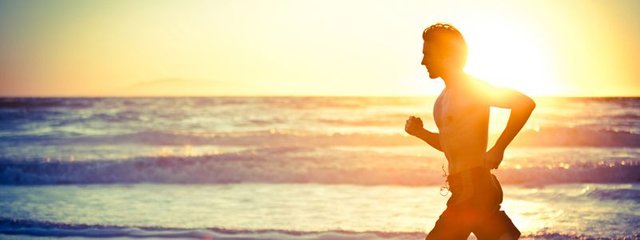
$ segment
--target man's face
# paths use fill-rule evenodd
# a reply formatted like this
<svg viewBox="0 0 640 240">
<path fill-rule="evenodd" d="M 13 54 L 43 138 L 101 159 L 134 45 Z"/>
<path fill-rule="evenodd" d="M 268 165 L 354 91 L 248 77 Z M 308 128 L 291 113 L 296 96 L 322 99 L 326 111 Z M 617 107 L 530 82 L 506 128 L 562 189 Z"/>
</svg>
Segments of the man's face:
<svg viewBox="0 0 640 240">
<path fill-rule="evenodd" d="M 446 62 L 441 53 L 440 48 L 437 41 L 425 41 L 423 47 L 423 58 L 421 64 L 425 66 L 428 72 L 431 79 L 435 79 L 442 76 L 443 72 L 446 70 L 446 66 L 445 62 Z"/>
</svg>

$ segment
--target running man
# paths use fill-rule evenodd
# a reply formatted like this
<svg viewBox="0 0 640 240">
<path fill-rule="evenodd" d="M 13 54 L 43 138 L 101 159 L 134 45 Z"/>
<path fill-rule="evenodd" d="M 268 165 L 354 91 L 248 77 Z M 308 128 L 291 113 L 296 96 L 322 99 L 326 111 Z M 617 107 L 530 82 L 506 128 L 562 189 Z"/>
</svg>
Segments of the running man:
<svg viewBox="0 0 640 240">
<path fill-rule="evenodd" d="M 464 72 L 467 54 L 467 45 L 460 32 L 451 25 L 438 23 L 425 29 L 422 36 L 424 41 L 422 65 L 426 67 L 431 79 L 442 78 L 445 87 L 435 102 L 433 114 L 439 133 L 431 132 L 423 128 L 422 119 L 411 116 L 406 122 L 405 129 L 407 133 L 424 141 L 432 147 L 444 153 L 448 163 L 449 174 L 447 180 L 452 195 L 447 202 L 447 207 L 425 239 L 466 239 L 472 231 L 479 240 L 490 239 L 518 239 L 520 233 L 505 212 L 500 210 L 500 205 L 503 199 L 502 189 L 497 179 L 489 170 L 498 168 L 503 159 L 504 151 L 524 125 L 535 107 L 535 102 L 529 97 L 514 90 L 496 87 L 475 79 Z M 493 147 L 487 151 L 489 116 L 490 106 L 512 109 L 506 127 Z"/>
</svg>

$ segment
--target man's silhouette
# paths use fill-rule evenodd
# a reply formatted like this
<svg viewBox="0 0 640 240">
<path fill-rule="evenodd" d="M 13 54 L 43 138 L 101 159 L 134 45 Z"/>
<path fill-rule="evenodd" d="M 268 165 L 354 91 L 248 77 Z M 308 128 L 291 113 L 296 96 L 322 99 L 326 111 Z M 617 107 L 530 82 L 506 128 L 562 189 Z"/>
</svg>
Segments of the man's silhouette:
<svg viewBox="0 0 640 240">
<path fill-rule="evenodd" d="M 478 239 L 517 239 L 521 234 L 506 214 L 499 209 L 503 196 L 501 187 L 497 179 L 489 170 L 497 169 L 502 160 L 505 149 L 524 125 L 535 107 L 535 102 L 529 97 L 519 92 L 509 89 L 495 87 L 478 80 L 464 73 L 463 68 L 466 62 L 467 47 L 464 39 L 458 30 L 451 25 L 438 23 L 424 30 L 423 35 L 424 40 L 422 65 L 426 66 L 430 79 L 442 78 L 446 86 L 435 102 L 433 114 L 439 133 L 434 133 L 424 129 L 421 119 L 412 116 L 406 121 L 405 130 L 409 134 L 421 139 L 437 150 L 444 152 L 449 165 L 449 174 L 447 178 L 452 195 L 447 203 L 447 209 L 442 213 L 431 232 L 427 235 L 426 239 L 466 239 L 472 231 Z M 511 113 L 506 127 L 493 147 L 487 150 L 489 115 L 490 106 L 511 109 Z"/>
</svg>

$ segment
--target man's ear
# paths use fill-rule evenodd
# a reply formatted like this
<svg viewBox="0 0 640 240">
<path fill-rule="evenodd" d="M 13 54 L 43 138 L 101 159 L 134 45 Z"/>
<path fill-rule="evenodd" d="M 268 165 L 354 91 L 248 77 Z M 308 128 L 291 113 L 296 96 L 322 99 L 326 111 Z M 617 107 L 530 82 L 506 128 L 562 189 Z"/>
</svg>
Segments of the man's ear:
<svg viewBox="0 0 640 240">
<path fill-rule="evenodd" d="M 439 56 L 441 60 L 441 62 L 447 66 L 453 66 L 451 65 L 455 64 L 455 58 L 454 60 L 451 56 L 447 56 L 444 54 L 441 56 Z"/>
<path fill-rule="evenodd" d="M 459 66 L 464 64 L 460 63 L 459 59 L 456 58 L 452 56 L 443 56 L 442 60 L 444 64 L 446 64 L 447 67 L 451 67 L 454 68 L 461 67 Z M 463 65 L 462 67 L 464 67 Z"/>
</svg>

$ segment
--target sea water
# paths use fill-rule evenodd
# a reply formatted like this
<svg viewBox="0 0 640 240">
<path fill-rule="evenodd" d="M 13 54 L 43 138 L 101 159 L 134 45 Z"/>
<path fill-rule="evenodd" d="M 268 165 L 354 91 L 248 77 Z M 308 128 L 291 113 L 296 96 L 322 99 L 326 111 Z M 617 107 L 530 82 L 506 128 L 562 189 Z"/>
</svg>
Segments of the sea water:
<svg viewBox="0 0 640 240">
<path fill-rule="evenodd" d="M 431 115 L 434 99 L 430 97 L 196 97 L 188 98 L 0 98 L 0 238 L 101 237 L 111 238 L 296 239 L 423 239 L 444 209 L 449 193 L 441 191 L 448 168 L 443 154 L 404 132 L 404 121 L 411 115 L 421 117 L 427 129 L 437 131 Z M 564 98 L 546 97 L 536 99 L 538 106 L 522 131 L 507 150 L 503 164 L 494 173 L 502 183 L 505 195 L 502 206 L 525 237 L 539 239 L 640 238 L 640 98 Z M 507 122 L 509 110 L 491 109 L 490 144 L 494 142 Z"/>
</svg>

